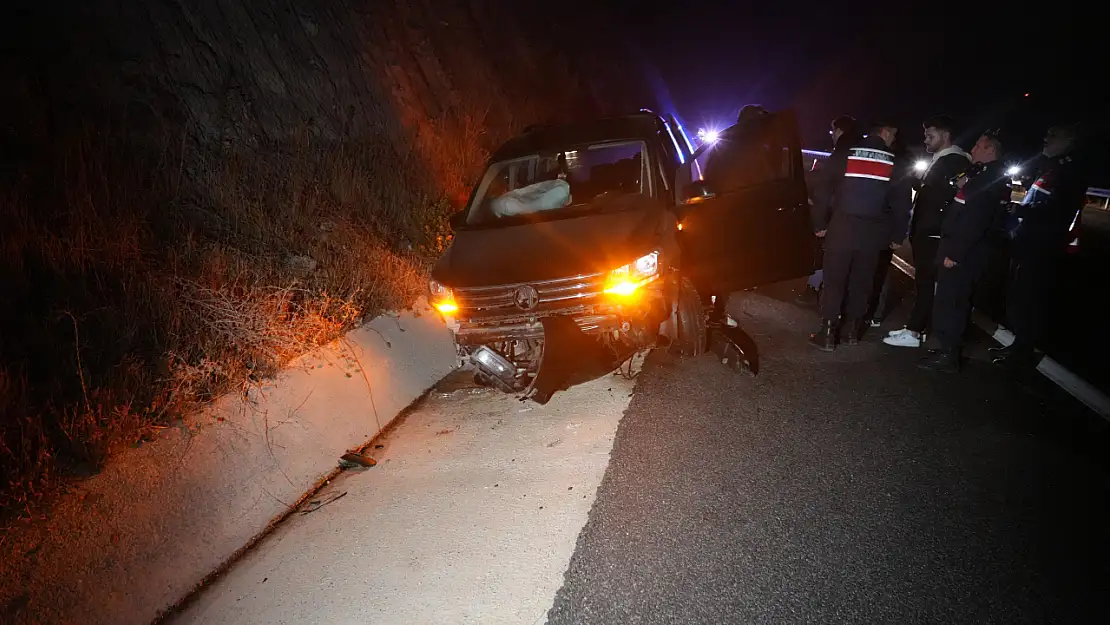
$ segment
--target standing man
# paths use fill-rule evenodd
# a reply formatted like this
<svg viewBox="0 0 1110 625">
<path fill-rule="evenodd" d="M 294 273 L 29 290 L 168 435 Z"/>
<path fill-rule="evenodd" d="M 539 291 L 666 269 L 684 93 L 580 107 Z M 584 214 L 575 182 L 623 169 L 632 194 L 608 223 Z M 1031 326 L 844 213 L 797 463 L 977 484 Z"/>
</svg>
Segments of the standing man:
<svg viewBox="0 0 1110 625">
<path fill-rule="evenodd" d="M 754 184 L 760 183 L 774 178 L 762 140 L 765 127 L 772 115 L 760 105 L 750 104 L 742 107 L 738 115 L 737 123 L 721 131 L 718 141 L 709 155 L 704 170 L 705 181 L 709 182 L 717 193 L 723 193 Z"/>
<path fill-rule="evenodd" d="M 1001 161 L 1002 145 L 996 135 L 983 134 L 971 150 L 973 165 L 967 175 L 952 182 L 959 189 L 944 215 L 938 252 L 935 261 L 939 267 L 932 319 L 940 349 L 918 364 L 922 368 L 953 373 L 960 369 L 960 346 L 968 323 L 974 287 L 990 259 L 990 231 L 1010 202 L 1010 180 Z"/>
<path fill-rule="evenodd" d="M 819 246 L 826 230 L 817 227 L 817 223 L 827 223 L 832 202 L 839 184 L 843 178 L 849 149 L 857 144 L 861 138 L 857 120 L 849 115 L 841 115 L 831 122 L 830 135 L 833 142 L 833 149 L 829 157 L 815 169 L 810 186 L 810 199 L 811 221 L 815 229 L 815 245 Z M 804 290 L 795 300 L 800 306 L 815 306 L 818 302 L 818 295 L 823 283 L 823 268 L 818 268 L 810 277 Z"/>
<path fill-rule="evenodd" d="M 936 259 L 944 210 L 954 197 L 957 190 L 947 182 L 965 172 L 970 164 L 970 156 L 953 142 L 954 122 L 950 117 L 941 115 L 924 121 L 924 146 L 933 156 L 914 201 L 910 237 L 915 274 L 915 302 L 906 328 L 892 332 L 882 341 L 889 345 L 901 347 L 919 347 L 924 332 L 929 328 L 937 273 Z"/>
<path fill-rule="evenodd" d="M 879 328 L 887 312 L 888 304 L 888 297 L 894 280 L 891 276 L 890 267 L 895 251 L 903 240 L 908 236 L 908 232 L 903 232 L 898 240 L 899 245 L 893 245 L 889 248 L 881 251 L 871 298 L 866 315 L 867 325 L 872 328 Z M 891 148 L 897 163 L 911 157 L 901 137 L 897 137 Z M 908 228 L 908 219 L 906 224 Z"/>
<path fill-rule="evenodd" d="M 869 133 L 848 152 L 845 168 L 827 223 L 819 214 L 815 226 L 819 231 L 826 230 L 824 265 L 825 290 L 820 301 L 821 327 L 809 340 L 822 351 L 835 350 L 839 318 L 843 305 L 845 320 L 845 344 L 852 345 L 858 343 L 863 317 L 867 310 L 880 251 L 900 243 L 909 216 L 912 180 L 905 162 L 897 162 L 890 148 L 896 138 L 897 130 L 893 124 L 879 123 L 871 126 Z"/>
<path fill-rule="evenodd" d="M 1050 128 L 1044 141 L 1043 164 L 1038 177 L 1021 203 L 1014 207 L 1014 215 L 1020 220 L 1011 244 L 1011 278 L 1007 299 L 1007 314 L 1015 335 L 1013 343 L 1006 348 L 998 349 L 995 361 L 1019 365 L 1035 363 L 1035 344 L 1041 339 L 1047 305 L 1052 301 L 1053 285 L 1068 243 L 1069 232 L 1084 205 L 1088 180 L 1077 153 L 1078 133 L 1074 125 Z"/>
<path fill-rule="evenodd" d="M 717 194 L 775 179 L 763 140 L 763 134 L 772 114 L 759 104 L 748 104 L 741 108 L 735 124 L 722 131 L 708 158 L 704 171 L 704 178 Z M 719 293 L 710 285 L 705 291 L 705 296 L 712 300 L 710 323 L 727 322 L 728 293 Z"/>
</svg>

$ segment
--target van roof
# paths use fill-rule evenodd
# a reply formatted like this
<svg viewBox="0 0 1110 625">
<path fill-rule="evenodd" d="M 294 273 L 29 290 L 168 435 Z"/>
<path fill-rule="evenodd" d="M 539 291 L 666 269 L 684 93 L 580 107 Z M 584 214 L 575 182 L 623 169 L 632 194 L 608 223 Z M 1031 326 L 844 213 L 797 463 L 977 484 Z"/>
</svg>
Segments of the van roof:
<svg viewBox="0 0 1110 625">
<path fill-rule="evenodd" d="M 503 144 L 492 156 L 492 161 L 503 161 L 535 154 L 548 149 L 596 142 L 618 140 L 651 140 L 663 129 L 663 120 L 654 114 L 646 112 L 616 117 L 610 117 L 556 126 L 534 126 Z"/>
</svg>

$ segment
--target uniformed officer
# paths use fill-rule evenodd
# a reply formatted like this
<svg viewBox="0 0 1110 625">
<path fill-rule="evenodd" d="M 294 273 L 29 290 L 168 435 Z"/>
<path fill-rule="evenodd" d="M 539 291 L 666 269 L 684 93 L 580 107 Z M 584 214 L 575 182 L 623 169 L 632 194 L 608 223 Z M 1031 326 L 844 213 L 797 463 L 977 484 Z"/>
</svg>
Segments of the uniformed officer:
<svg viewBox="0 0 1110 625">
<path fill-rule="evenodd" d="M 833 143 L 833 150 L 825 161 L 815 165 L 815 169 L 807 182 L 811 197 L 810 203 L 811 219 L 812 224 L 828 223 L 828 215 L 839 184 L 843 178 L 848 150 L 859 143 L 861 136 L 858 120 L 849 115 L 841 115 L 831 122 L 830 133 Z M 819 268 L 810 276 L 803 291 L 795 300 L 797 304 L 808 307 L 817 305 L 823 281 L 823 269 Z M 825 235 L 824 229 L 815 229 L 815 241 L 819 242 Z"/>
<path fill-rule="evenodd" d="M 959 190 L 943 213 L 937 257 L 937 282 L 932 318 L 935 335 L 940 347 L 918 364 L 922 368 L 956 373 L 960 367 L 960 346 L 968 321 L 974 287 L 988 262 L 990 251 L 990 231 L 1010 202 L 1010 180 L 1001 161 L 1002 145 L 996 134 L 984 134 L 970 150 L 973 164 L 967 175 L 959 176 L 951 182 Z"/>
<path fill-rule="evenodd" d="M 832 351 L 836 346 L 840 315 L 843 305 L 845 341 L 849 345 L 858 343 L 863 317 L 867 311 L 880 251 L 900 245 L 909 217 L 913 179 L 907 162 L 896 159 L 890 147 L 896 138 L 897 128 L 888 122 L 871 125 L 867 135 L 849 150 L 842 180 L 832 205 L 831 216 L 815 215 L 818 221 L 814 226 L 818 231 L 825 230 L 824 249 L 825 289 L 820 301 L 821 327 L 809 340 L 823 351 Z"/>
<path fill-rule="evenodd" d="M 1007 296 L 1007 316 L 1016 337 L 1011 345 L 997 350 L 996 362 L 1007 362 L 1011 364 L 1032 364 L 1035 359 L 1034 347 L 1042 337 L 1046 309 L 1053 299 L 1053 286 L 1057 279 L 1056 275 L 1069 242 L 1069 233 L 1085 203 L 1085 196 L 1088 186 L 1087 173 L 1078 155 L 1078 129 L 1074 126 L 1058 126 L 1048 130 L 1044 143 L 1042 165 L 1037 178 L 1020 204 L 1013 205 L 1014 215 L 1020 221 L 1014 233 L 1011 248 L 1011 276 Z"/>
<path fill-rule="evenodd" d="M 704 172 L 705 179 L 717 193 L 723 193 L 754 184 L 765 182 L 774 178 L 762 141 L 764 129 L 772 115 L 761 106 L 749 104 L 744 106 L 739 113 L 736 124 L 722 131 L 707 160 Z"/>
</svg>

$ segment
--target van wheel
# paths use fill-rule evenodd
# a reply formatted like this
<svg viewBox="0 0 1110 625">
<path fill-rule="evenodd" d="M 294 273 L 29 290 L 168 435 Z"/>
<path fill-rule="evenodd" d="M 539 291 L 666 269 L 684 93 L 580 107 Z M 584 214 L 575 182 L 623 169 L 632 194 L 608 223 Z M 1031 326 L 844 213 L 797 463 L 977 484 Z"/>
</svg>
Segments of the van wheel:
<svg viewBox="0 0 1110 625">
<path fill-rule="evenodd" d="M 706 314 L 699 295 L 693 284 L 689 279 L 683 278 L 679 288 L 677 312 L 678 338 L 674 346 L 677 352 L 684 356 L 696 356 L 705 352 L 707 344 L 707 331 Z"/>
</svg>

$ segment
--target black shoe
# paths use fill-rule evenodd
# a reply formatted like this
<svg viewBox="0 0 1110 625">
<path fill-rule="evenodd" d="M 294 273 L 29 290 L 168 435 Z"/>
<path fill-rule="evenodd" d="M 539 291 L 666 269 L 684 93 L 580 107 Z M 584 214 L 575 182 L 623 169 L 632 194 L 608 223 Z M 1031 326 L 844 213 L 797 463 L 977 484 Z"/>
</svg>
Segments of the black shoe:
<svg viewBox="0 0 1110 625">
<path fill-rule="evenodd" d="M 845 344 L 849 346 L 854 346 L 859 344 L 862 329 L 861 324 L 857 321 L 851 320 L 846 323 L 845 330 Z"/>
<path fill-rule="evenodd" d="M 988 349 L 989 353 L 995 358 L 1002 358 L 1010 355 L 1015 351 L 1015 347 L 1013 343 L 1009 345 L 1005 346 L 992 347 Z"/>
<path fill-rule="evenodd" d="M 958 373 L 960 370 L 960 355 L 958 350 L 936 350 L 921 360 L 917 366 L 923 369 L 948 373 Z"/>
<path fill-rule="evenodd" d="M 794 300 L 797 305 L 805 307 L 814 307 L 818 305 L 819 297 L 819 291 L 810 286 L 807 285 L 802 293 L 799 294 Z"/>
<path fill-rule="evenodd" d="M 821 326 L 818 331 L 810 335 L 810 343 L 819 349 L 824 352 L 831 352 L 835 350 L 835 322 L 831 320 L 822 320 Z"/>
</svg>

